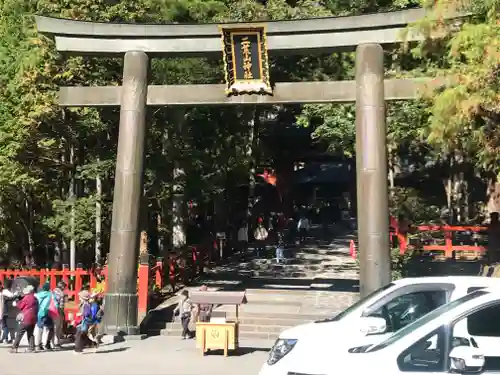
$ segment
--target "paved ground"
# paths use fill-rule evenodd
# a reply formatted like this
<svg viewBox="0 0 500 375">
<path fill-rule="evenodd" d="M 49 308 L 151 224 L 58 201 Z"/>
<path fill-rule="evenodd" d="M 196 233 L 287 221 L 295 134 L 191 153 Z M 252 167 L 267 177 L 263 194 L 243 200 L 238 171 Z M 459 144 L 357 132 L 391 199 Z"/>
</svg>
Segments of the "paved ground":
<svg viewBox="0 0 500 375">
<path fill-rule="evenodd" d="M 266 340 L 240 340 L 240 353 L 225 358 L 222 354 L 216 353 L 203 357 L 192 340 L 181 340 L 180 338 L 159 336 L 140 341 L 132 341 L 99 347 L 97 353 L 88 348 L 85 353 L 81 355 L 74 354 L 69 345 L 66 351 L 28 354 L 23 352 L 23 347 L 18 354 L 8 354 L 8 346 L 0 346 L 0 374 L 5 375 L 116 375 L 154 375 L 158 374 L 171 375 L 257 375 L 260 368 L 267 358 L 267 353 L 273 342 Z"/>
</svg>

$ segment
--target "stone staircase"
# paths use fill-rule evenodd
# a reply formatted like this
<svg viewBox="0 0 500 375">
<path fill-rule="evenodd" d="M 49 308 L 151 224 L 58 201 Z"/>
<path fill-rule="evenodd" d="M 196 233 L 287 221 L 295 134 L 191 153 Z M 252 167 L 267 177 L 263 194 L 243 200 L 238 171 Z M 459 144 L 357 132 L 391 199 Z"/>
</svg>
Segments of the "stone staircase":
<svg viewBox="0 0 500 375">
<path fill-rule="evenodd" d="M 249 289 L 247 293 L 247 304 L 239 307 L 240 337 L 256 339 L 270 339 L 275 340 L 281 332 L 288 328 L 298 325 L 333 316 L 341 310 L 354 302 L 357 297 L 357 293 L 347 292 L 337 293 L 311 290 L 307 291 L 273 290 L 274 291 Z M 176 321 L 165 323 L 165 328 L 161 330 L 161 334 L 168 335 L 180 336 L 181 332 L 180 322 Z M 220 306 L 213 310 L 217 312 L 225 312 L 227 320 L 236 320 L 235 306 Z"/>
<path fill-rule="evenodd" d="M 267 257 L 244 260 L 235 259 L 227 264 L 212 268 L 192 289 L 196 290 L 200 284 L 206 284 L 212 290 L 246 290 L 247 304 L 239 307 L 240 334 L 241 338 L 276 339 L 283 330 L 301 324 L 333 316 L 355 302 L 358 297 L 358 268 L 356 262 L 349 255 L 349 237 L 343 237 L 322 245 L 312 244 L 288 249 L 285 253 L 287 260 L 285 264 L 277 264 L 272 257 L 272 249 L 268 252 Z M 177 296 L 168 300 L 157 309 L 157 317 L 154 321 L 154 330 L 164 335 L 181 335 L 180 321 L 172 322 L 172 313 L 177 301 Z M 225 313 L 228 320 L 235 319 L 235 306 L 217 306 L 213 311 Z"/>
</svg>

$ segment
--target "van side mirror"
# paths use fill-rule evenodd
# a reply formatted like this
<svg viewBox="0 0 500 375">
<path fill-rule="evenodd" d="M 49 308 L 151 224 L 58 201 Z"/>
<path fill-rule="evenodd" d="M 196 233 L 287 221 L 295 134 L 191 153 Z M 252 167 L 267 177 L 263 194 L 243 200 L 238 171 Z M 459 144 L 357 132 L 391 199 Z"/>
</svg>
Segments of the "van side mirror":
<svg viewBox="0 0 500 375">
<path fill-rule="evenodd" d="M 362 317 L 360 321 L 360 330 L 364 335 L 368 335 L 381 334 L 386 332 L 387 328 L 387 324 L 384 318 L 377 317 Z"/>
<path fill-rule="evenodd" d="M 453 348 L 450 353 L 450 368 L 451 372 L 464 374 L 477 373 L 481 372 L 485 364 L 485 358 L 479 348 L 468 346 L 459 346 Z"/>
</svg>

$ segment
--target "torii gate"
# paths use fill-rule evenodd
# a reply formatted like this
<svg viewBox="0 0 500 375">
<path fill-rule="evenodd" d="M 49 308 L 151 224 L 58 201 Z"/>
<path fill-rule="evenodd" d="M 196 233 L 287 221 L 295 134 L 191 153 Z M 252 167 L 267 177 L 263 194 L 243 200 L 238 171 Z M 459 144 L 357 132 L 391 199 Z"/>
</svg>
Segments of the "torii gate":
<svg viewBox="0 0 500 375">
<path fill-rule="evenodd" d="M 124 56 L 123 87 L 60 87 L 59 104 L 66 107 L 101 106 L 121 106 L 114 193 L 105 324 L 107 333 L 133 335 L 139 332 L 137 310 L 136 278 L 139 243 L 139 214 L 142 189 L 144 144 L 146 133 L 146 106 L 245 105 L 303 103 L 337 103 L 356 102 L 357 196 L 361 294 L 365 295 L 390 281 L 389 226 L 385 105 L 386 100 L 414 99 L 426 88 L 432 89 L 444 82 L 431 79 L 384 79 L 383 46 L 401 43 L 406 26 L 421 19 L 427 14 L 421 9 L 349 17 L 312 19 L 258 23 L 209 24 L 189 25 L 180 24 L 154 25 L 87 22 L 41 17 L 36 18 L 38 32 L 53 36 L 58 52 L 71 54 Z M 356 81 L 270 83 L 267 55 L 326 53 L 356 49 Z M 148 85 L 147 78 L 150 57 L 179 57 L 180 56 L 224 57 L 227 84 L 185 85 Z M 405 41 L 420 41 L 424 37 L 416 33 L 408 33 Z"/>
</svg>

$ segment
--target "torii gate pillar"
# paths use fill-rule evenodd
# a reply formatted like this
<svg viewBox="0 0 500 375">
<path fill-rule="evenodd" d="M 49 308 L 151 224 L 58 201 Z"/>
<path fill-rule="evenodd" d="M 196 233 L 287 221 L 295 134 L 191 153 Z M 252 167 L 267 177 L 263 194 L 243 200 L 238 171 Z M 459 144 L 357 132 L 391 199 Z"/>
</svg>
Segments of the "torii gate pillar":
<svg viewBox="0 0 500 375">
<path fill-rule="evenodd" d="M 124 62 L 123 81 L 120 103 L 120 116 L 118 146 L 115 179 L 109 261 L 107 284 L 107 292 L 105 296 L 106 313 L 104 317 L 105 332 L 114 335 L 139 335 L 137 289 L 137 271 L 140 230 L 140 205 L 143 188 L 143 172 L 144 150 L 146 131 L 146 106 L 148 85 L 147 81 L 149 62 L 148 56 L 143 52 L 125 52 Z"/>
<path fill-rule="evenodd" d="M 380 44 L 365 44 L 357 47 L 356 52 L 356 160 L 357 182 L 357 207 L 358 233 L 360 264 L 360 293 L 362 298 L 391 281 L 391 267 L 389 236 L 389 220 L 387 166 L 386 129 L 385 112 L 383 50 Z"/>
</svg>

